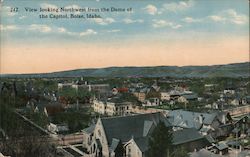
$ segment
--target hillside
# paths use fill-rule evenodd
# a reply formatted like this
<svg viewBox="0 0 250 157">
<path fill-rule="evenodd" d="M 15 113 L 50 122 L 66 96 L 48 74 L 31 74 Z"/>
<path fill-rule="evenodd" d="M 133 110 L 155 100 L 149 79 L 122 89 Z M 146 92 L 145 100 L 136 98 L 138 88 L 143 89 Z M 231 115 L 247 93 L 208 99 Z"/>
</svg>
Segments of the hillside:
<svg viewBox="0 0 250 157">
<path fill-rule="evenodd" d="M 33 74 L 9 74 L 1 75 L 1 77 L 82 77 L 80 76 L 89 77 L 250 77 L 250 62 L 246 62 L 244 63 L 238 63 L 222 65 L 202 66 L 185 66 L 181 67 L 175 66 L 167 66 L 145 67 L 110 67 L 106 68 L 86 69 L 80 69 L 67 71 L 55 72 L 51 73 Z"/>
</svg>

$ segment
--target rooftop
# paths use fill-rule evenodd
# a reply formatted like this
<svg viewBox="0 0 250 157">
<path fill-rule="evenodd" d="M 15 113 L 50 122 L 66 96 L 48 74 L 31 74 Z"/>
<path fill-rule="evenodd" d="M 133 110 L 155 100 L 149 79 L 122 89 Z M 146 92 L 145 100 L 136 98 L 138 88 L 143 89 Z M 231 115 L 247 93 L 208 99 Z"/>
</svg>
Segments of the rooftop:
<svg viewBox="0 0 250 157">
<path fill-rule="evenodd" d="M 127 142 L 133 137 L 134 139 L 139 138 L 147 136 L 151 129 L 151 128 L 156 126 L 160 121 L 164 122 L 166 126 L 170 126 L 170 124 L 162 114 L 158 112 L 158 113 L 143 114 L 128 116 L 114 117 L 106 118 L 102 118 L 101 121 L 103 125 L 108 142 L 110 145 L 112 142 L 112 138 L 120 139 L 122 143 Z"/>
</svg>

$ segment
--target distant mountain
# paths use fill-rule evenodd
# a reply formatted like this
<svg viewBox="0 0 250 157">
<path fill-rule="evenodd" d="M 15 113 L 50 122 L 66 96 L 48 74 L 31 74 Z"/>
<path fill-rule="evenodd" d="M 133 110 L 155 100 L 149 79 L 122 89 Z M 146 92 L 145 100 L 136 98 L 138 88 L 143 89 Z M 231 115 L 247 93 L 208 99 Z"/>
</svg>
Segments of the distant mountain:
<svg viewBox="0 0 250 157">
<path fill-rule="evenodd" d="M 244 63 L 238 63 L 222 65 L 202 66 L 185 66 L 181 67 L 175 66 L 166 66 L 144 67 L 111 67 L 105 68 L 85 69 L 81 69 L 65 71 L 48 73 L 34 74 L 4 74 L 0 75 L 2 77 L 59 77 L 114 77 L 190 77 L 188 78 L 195 77 L 250 77 L 250 62 L 246 62 Z"/>
</svg>

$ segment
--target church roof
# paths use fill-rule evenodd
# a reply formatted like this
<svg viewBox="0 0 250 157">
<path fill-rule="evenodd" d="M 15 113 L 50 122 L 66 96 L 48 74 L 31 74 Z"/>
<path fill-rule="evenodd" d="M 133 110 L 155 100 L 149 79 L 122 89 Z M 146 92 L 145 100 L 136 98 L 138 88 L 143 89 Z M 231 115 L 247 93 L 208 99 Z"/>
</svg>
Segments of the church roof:
<svg viewBox="0 0 250 157">
<path fill-rule="evenodd" d="M 163 113 L 152 113 L 148 114 L 144 114 L 128 116 L 120 117 L 102 118 L 101 120 L 109 145 L 112 143 L 112 139 L 115 138 L 121 140 L 122 143 L 127 142 L 133 137 L 134 139 L 143 137 L 147 136 L 150 131 L 150 127 L 155 127 L 160 121 L 164 122 L 166 126 L 170 126 L 170 124 L 167 120 L 162 114 Z"/>
</svg>

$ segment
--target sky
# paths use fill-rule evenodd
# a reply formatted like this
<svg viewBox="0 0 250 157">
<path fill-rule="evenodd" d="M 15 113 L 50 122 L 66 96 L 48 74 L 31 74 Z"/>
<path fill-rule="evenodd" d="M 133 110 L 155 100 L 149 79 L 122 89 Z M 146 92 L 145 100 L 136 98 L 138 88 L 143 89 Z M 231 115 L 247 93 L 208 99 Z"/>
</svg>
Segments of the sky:
<svg viewBox="0 0 250 157">
<path fill-rule="evenodd" d="M 29 0 L 1 0 L 1 14 L 0 29 L 1 31 L 0 74 L 17 73 L 38 73 L 59 71 L 86 68 L 95 68 L 117 66 L 160 66 L 164 65 L 168 66 L 203 65 L 209 65 L 235 63 L 249 61 L 249 0 L 189 0 L 147 0 L 143 1 L 139 0 L 74 0 L 70 1 L 62 0 L 49 0 L 51 1 L 39 0 L 35 1 Z M 82 12 L 60 12 L 60 8 L 73 9 L 82 9 Z M 87 18 L 86 14 L 97 15 L 101 18 Z M 85 17 L 83 18 L 70 18 L 70 14 Z M 67 14 L 68 18 L 55 18 L 53 17 Z M 50 12 L 40 12 L 40 8 L 49 10 L 55 10 Z M 109 11 L 102 12 L 100 8 L 108 8 Z M 49 16 L 47 18 L 39 18 L 41 14 Z M 95 9 L 94 12 L 86 11 L 88 8 Z M 38 10 L 34 12 L 28 10 L 29 8 Z M 117 11 L 118 8 L 126 10 L 124 11 Z M 111 8 L 116 8 L 115 11 L 111 12 Z"/>
</svg>

